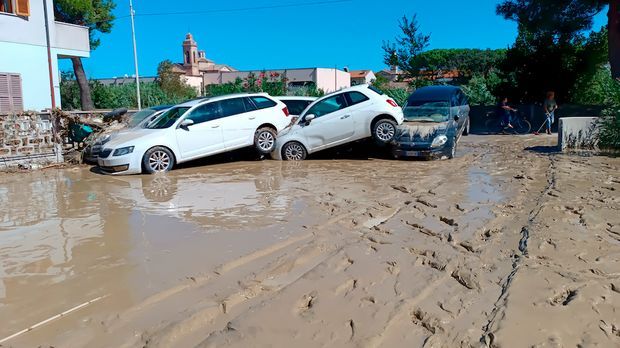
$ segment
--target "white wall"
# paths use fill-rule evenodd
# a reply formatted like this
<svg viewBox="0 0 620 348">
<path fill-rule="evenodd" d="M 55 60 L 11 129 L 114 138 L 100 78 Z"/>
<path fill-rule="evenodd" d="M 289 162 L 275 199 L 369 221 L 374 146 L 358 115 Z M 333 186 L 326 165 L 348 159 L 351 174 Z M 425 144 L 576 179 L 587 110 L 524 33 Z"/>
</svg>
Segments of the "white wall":
<svg viewBox="0 0 620 348">
<path fill-rule="evenodd" d="M 24 106 L 24 110 L 39 110 L 51 107 L 51 97 L 49 81 L 49 75 L 43 2 L 39 0 L 30 0 L 31 15 L 26 18 L 0 12 L 0 72 L 17 73 L 21 75 Z M 58 64 L 58 56 L 65 57 L 89 57 L 90 51 L 87 28 L 83 27 L 54 21 L 53 6 L 53 0 L 47 2 L 48 10 L 52 63 L 53 78 L 56 106 L 60 107 L 60 96 Z"/>
<path fill-rule="evenodd" d="M 26 45 L 4 42 L 0 42 L 0 52 L 10 52 L 10 54 L 0 54 L 0 72 L 18 73 L 21 75 L 24 106 L 24 110 L 40 110 L 51 107 L 51 97 L 49 81 L 49 74 L 47 58 L 47 51 L 45 47 L 30 45 Z M 60 107 L 60 91 L 58 87 L 58 73 L 53 76 L 55 81 L 56 103 Z M 54 71 L 57 71 L 57 61 L 53 60 L 56 66 Z"/>
<path fill-rule="evenodd" d="M 317 79 L 316 83 L 318 88 L 323 90 L 327 93 L 333 92 L 341 89 L 346 88 L 351 86 L 351 78 L 349 73 L 339 70 L 323 68 L 317 68 Z"/>
</svg>

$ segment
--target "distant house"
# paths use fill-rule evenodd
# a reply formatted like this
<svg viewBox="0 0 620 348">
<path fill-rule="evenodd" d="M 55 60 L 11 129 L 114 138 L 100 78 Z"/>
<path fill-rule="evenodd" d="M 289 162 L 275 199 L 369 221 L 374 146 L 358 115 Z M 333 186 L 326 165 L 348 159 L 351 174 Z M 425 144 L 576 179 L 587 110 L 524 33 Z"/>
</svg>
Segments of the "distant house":
<svg viewBox="0 0 620 348">
<path fill-rule="evenodd" d="M 90 56 L 89 28 L 55 21 L 53 0 L 47 0 L 47 16 L 46 18 L 42 0 L 0 0 L 0 113 L 28 109 L 39 110 L 49 108 L 54 104 L 57 108 L 61 106 L 59 80 L 58 59 L 65 59 L 73 57 L 80 57 L 85 58 Z M 49 46 L 51 62 L 51 70 L 48 64 L 48 53 L 46 29 L 46 22 L 49 28 Z M 52 89 L 55 97 L 52 103 Z"/>
<path fill-rule="evenodd" d="M 259 78 L 262 73 L 271 78 L 282 79 L 286 79 L 288 88 L 293 89 L 306 86 L 313 85 L 327 93 L 339 90 L 351 86 L 351 75 L 345 71 L 333 68 L 320 68 L 315 67 L 311 68 L 276 69 L 260 70 L 207 72 L 203 74 L 205 86 L 223 84 L 233 82 L 237 79 L 247 79 L 251 74 Z"/>
<path fill-rule="evenodd" d="M 356 70 L 354 71 L 350 71 L 351 79 L 351 85 L 369 84 L 373 82 L 376 78 L 375 74 L 370 70 Z"/>
<path fill-rule="evenodd" d="M 383 77 L 389 81 L 387 82 L 396 82 L 401 80 L 404 76 L 404 72 L 403 72 L 396 66 L 391 66 L 390 69 L 385 69 L 376 73 L 376 76 L 379 76 Z"/>
<path fill-rule="evenodd" d="M 203 93 L 205 84 L 204 83 L 204 75 L 223 72 L 231 72 L 238 71 L 229 65 L 221 64 L 217 64 L 213 61 L 207 58 L 204 50 L 198 50 L 198 46 L 191 33 L 188 33 L 182 44 L 183 52 L 183 63 L 174 64 L 173 71 L 179 74 L 184 81 L 189 85 L 193 87 L 201 94 Z"/>
</svg>

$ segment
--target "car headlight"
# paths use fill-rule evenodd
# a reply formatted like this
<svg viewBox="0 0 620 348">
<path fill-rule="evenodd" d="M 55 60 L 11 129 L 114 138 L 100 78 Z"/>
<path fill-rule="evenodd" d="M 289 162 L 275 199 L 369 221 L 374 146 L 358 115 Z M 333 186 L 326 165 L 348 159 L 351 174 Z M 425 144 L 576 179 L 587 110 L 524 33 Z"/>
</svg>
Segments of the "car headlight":
<svg viewBox="0 0 620 348">
<path fill-rule="evenodd" d="M 133 152 L 134 148 L 134 146 L 130 146 L 128 147 L 119 148 L 115 150 L 114 151 L 113 156 L 121 156 L 125 155 L 130 154 Z"/>
<path fill-rule="evenodd" d="M 440 147 L 446 144 L 448 140 L 447 136 L 443 135 L 439 135 L 441 136 L 437 136 L 433 141 L 431 145 L 431 147 L 435 148 Z"/>
<path fill-rule="evenodd" d="M 98 142 L 102 145 L 108 142 L 111 138 L 111 134 L 106 134 L 99 138 L 97 142 Z"/>
</svg>

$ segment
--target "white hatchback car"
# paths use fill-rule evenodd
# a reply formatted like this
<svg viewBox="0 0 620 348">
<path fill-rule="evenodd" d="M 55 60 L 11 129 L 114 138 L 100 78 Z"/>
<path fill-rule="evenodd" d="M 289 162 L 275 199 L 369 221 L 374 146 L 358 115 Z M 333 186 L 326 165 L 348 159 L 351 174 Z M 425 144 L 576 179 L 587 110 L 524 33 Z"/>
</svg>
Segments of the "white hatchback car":
<svg viewBox="0 0 620 348">
<path fill-rule="evenodd" d="M 372 137 L 379 143 L 386 144 L 392 141 L 396 133 L 396 127 L 404 122 L 403 109 L 392 99 L 379 90 L 369 85 L 360 85 L 347 88 L 323 97 L 312 103 L 292 126 L 280 134 L 276 142 L 276 146 L 272 155 L 273 159 L 294 160 L 304 160 L 308 154 L 358 140 Z"/>
<path fill-rule="evenodd" d="M 104 145 L 98 159 L 98 165 L 105 172 L 113 174 L 129 174 L 165 172 L 170 170 L 177 164 L 249 146 L 255 146 L 260 153 L 267 154 L 273 151 L 277 134 L 292 122 L 286 105 L 264 93 L 230 95 L 192 101 L 172 107 L 145 127 L 118 135 Z"/>
</svg>

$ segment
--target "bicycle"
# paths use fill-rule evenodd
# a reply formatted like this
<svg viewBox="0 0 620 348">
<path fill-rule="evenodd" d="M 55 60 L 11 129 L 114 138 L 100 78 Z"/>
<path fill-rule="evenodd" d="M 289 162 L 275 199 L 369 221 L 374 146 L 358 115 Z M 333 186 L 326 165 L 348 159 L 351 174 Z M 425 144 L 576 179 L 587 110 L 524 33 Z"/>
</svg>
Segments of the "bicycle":
<svg viewBox="0 0 620 348">
<path fill-rule="evenodd" d="M 512 128 L 505 124 L 504 123 L 502 118 L 497 116 L 496 112 L 488 112 L 487 115 L 487 119 L 485 123 L 486 130 L 493 131 L 498 133 L 507 134 L 518 134 L 520 135 L 529 134 L 531 130 L 531 124 L 521 112 L 511 112 L 510 115 L 509 122 Z"/>
</svg>

